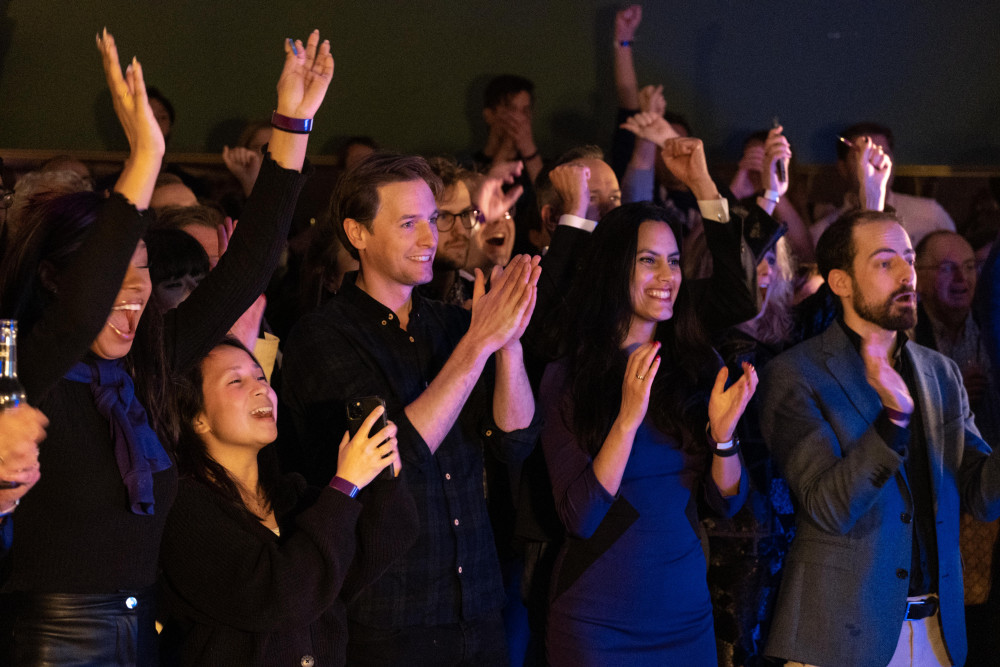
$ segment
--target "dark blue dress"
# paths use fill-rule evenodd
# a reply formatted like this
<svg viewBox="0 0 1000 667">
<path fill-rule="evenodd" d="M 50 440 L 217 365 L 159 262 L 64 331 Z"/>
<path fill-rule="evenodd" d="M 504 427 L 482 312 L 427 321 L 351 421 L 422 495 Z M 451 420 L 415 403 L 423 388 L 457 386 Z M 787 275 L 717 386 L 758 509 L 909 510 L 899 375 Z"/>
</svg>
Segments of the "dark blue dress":
<svg viewBox="0 0 1000 667">
<path fill-rule="evenodd" d="M 697 500 L 702 492 L 712 507 L 725 515 L 736 511 L 747 494 L 746 474 L 742 476 L 738 495 L 723 499 L 709 474 L 710 460 L 707 443 L 703 454 L 683 452 L 678 441 L 654 429 L 648 417 L 636 435 L 617 498 L 607 493 L 593 473 L 591 457 L 579 446 L 561 411 L 564 367 L 553 363 L 546 372 L 540 395 L 555 398 L 547 403 L 542 443 L 552 480 L 556 506 L 569 535 L 555 568 L 547 641 L 549 660 L 553 666 L 666 665 L 713 666 L 717 663 L 711 604 L 706 581 L 706 562 L 697 525 Z"/>
</svg>

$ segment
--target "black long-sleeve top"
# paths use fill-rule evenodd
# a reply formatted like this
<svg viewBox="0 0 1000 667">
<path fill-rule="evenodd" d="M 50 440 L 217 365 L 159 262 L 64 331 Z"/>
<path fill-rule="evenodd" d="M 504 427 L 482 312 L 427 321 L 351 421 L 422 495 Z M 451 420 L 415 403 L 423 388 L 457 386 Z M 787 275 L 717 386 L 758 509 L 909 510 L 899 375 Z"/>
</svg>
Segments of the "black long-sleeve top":
<svg viewBox="0 0 1000 667">
<path fill-rule="evenodd" d="M 31 329 L 20 333 L 19 350 L 20 375 L 29 399 L 50 418 L 46 439 L 40 448 L 41 479 L 23 499 L 13 519 L 13 545 L 4 561 L 4 591 L 100 593 L 146 589 L 155 583 L 159 548 L 165 520 L 176 493 L 177 475 L 175 467 L 153 474 L 155 514 L 138 516 L 129 510 L 128 496 L 116 462 L 109 424 L 98 412 L 88 384 L 61 379 L 103 327 L 144 227 L 142 216 L 117 194 L 103 204 L 95 225 L 59 283 L 58 299 Z M 168 359 L 179 371 L 203 355 L 217 342 L 263 290 L 279 256 L 298 194 L 305 177 L 267 160 L 225 256 L 191 296 L 165 322 Z"/>
<path fill-rule="evenodd" d="M 418 525 L 415 504 L 402 479 L 376 480 L 355 499 L 330 488 L 307 488 L 299 475 L 288 475 L 282 481 L 274 506 L 280 529 L 280 537 L 201 482 L 189 478 L 181 479 L 177 500 L 168 519 L 162 547 L 162 584 L 167 610 L 161 653 L 163 664 L 204 665 L 242 667 L 307 664 L 311 656 L 315 665 L 345 665 L 347 634 L 345 601 L 379 576 L 392 561 L 402 556 L 417 537 Z"/>
</svg>

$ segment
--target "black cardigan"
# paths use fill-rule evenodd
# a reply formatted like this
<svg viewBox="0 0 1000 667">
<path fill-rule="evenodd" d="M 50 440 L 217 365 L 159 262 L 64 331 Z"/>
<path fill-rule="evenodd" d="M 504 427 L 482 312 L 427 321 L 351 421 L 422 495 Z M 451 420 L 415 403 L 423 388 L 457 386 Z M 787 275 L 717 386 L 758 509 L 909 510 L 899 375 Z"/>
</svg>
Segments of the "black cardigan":
<svg viewBox="0 0 1000 667">
<path fill-rule="evenodd" d="M 162 586 L 167 612 L 161 647 L 163 665 L 263 666 L 308 664 L 304 657 L 313 656 L 315 666 L 346 664 L 347 627 L 345 602 L 383 573 L 386 567 L 408 550 L 417 537 L 418 524 L 414 501 L 402 480 L 375 480 L 355 500 L 328 487 L 308 489 L 300 475 L 285 476 L 274 504 L 281 534 L 280 538 L 208 486 L 192 479 L 181 479 L 177 501 L 168 519 L 162 549 Z"/>
</svg>

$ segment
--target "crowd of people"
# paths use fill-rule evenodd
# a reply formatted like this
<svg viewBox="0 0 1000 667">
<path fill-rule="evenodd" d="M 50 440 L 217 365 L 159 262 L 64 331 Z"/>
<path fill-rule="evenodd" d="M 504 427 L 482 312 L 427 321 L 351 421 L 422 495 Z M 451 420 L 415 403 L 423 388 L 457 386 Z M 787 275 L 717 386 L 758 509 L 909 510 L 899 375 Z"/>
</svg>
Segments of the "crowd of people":
<svg viewBox="0 0 1000 667">
<path fill-rule="evenodd" d="M 222 158 L 235 183 L 230 196 L 212 199 L 188 173 L 163 161 L 175 109 L 146 82 L 138 59 L 123 69 L 111 33 L 96 37 L 112 100 L 131 152 L 119 172 L 103 183 L 76 160 L 59 158 L 12 184 L 0 242 L 0 317 L 17 321 L 17 370 L 27 401 L 0 410 L 0 663 L 16 665 L 569 665 L 988 665 L 1000 648 L 999 457 L 1000 431 L 1000 217 L 995 199 L 958 227 L 937 202 L 892 191 L 894 135 L 883 125 L 859 122 L 836 136 L 843 201 L 805 211 L 789 200 L 792 147 L 779 123 L 750 136 L 730 182 L 714 178 L 692 123 L 667 109 L 662 85 L 639 86 L 631 55 L 642 8 L 632 5 L 616 15 L 612 45 L 619 125 L 608 151 L 584 144 L 552 160 L 540 153 L 532 129 L 533 83 L 517 75 L 497 76 L 485 91 L 486 142 L 468 160 L 389 153 L 365 136 L 350 140 L 316 223 L 300 225 L 309 132 L 335 72 L 329 41 L 287 39 L 272 120 L 252 123 Z"/>
</svg>

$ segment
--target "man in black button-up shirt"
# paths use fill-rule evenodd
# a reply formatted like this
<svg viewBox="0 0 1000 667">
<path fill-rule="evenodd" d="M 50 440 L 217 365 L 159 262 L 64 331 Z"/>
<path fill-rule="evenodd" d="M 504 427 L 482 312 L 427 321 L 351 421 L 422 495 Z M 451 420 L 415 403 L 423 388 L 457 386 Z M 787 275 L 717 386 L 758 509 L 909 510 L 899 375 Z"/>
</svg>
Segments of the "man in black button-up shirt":
<svg viewBox="0 0 1000 667">
<path fill-rule="evenodd" d="M 346 174 L 335 191 L 331 213 L 343 243 L 361 261 L 359 274 L 347 277 L 340 293 L 325 306 L 302 319 L 289 338 L 283 367 L 282 418 L 298 438 L 292 457 L 311 481 L 324 484 L 336 471 L 337 443 L 346 428 L 345 401 L 375 394 L 385 399 L 389 418 L 397 424 L 404 478 L 416 500 L 422 528 L 416 544 L 349 605 L 350 631 L 349 664 L 506 665 L 502 621 L 503 589 L 484 497 L 483 447 L 501 460 L 521 460 L 531 451 L 537 432 L 534 400 L 524 369 L 520 338 L 534 308 L 538 259 L 515 257 L 504 271 L 494 270 L 491 290 L 485 293 L 483 275 L 477 276 L 472 312 L 413 295 L 414 286 L 430 281 L 437 237 L 434 189 L 440 184 L 421 158 L 374 155 Z"/>
</svg>

